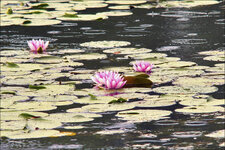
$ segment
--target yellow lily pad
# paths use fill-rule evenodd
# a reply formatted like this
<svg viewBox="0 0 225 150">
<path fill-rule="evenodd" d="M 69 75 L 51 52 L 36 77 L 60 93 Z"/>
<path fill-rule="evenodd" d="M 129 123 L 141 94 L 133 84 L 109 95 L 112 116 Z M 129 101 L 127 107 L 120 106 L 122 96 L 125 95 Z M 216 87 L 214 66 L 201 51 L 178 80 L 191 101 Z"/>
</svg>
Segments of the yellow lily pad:
<svg viewBox="0 0 225 150">
<path fill-rule="evenodd" d="M 109 49 L 102 51 L 105 53 L 121 54 L 135 54 L 144 53 L 148 53 L 152 51 L 151 49 L 141 48 L 115 48 L 113 49 Z"/>
<path fill-rule="evenodd" d="M 73 60 L 87 60 L 102 59 L 106 59 L 107 57 L 107 55 L 103 54 L 93 53 L 89 53 L 91 54 L 81 54 L 65 56 L 62 58 L 65 58 Z"/>
<path fill-rule="evenodd" d="M 214 132 L 213 132 L 209 134 L 207 134 L 204 136 L 215 138 L 225 138 L 225 133 L 224 135 L 225 131 L 225 130 L 219 130 Z"/>
<path fill-rule="evenodd" d="M 97 48 L 111 48 L 116 47 L 127 46 L 131 44 L 130 42 L 124 41 L 93 41 L 89 42 L 81 43 L 80 46 L 88 47 Z"/>
<path fill-rule="evenodd" d="M 171 111 L 161 110 L 127 110 L 129 111 L 124 111 L 118 112 L 116 116 L 120 118 L 118 119 L 125 120 L 135 122 L 149 122 L 153 120 L 157 120 L 167 118 L 171 113 Z"/>
<path fill-rule="evenodd" d="M 190 106 L 174 110 L 177 112 L 188 114 L 197 113 L 207 113 L 220 112 L 224 112 L 224 108 L 219 106 L 202 105 L 201 105 L 197 106 Z"/>
</svg>

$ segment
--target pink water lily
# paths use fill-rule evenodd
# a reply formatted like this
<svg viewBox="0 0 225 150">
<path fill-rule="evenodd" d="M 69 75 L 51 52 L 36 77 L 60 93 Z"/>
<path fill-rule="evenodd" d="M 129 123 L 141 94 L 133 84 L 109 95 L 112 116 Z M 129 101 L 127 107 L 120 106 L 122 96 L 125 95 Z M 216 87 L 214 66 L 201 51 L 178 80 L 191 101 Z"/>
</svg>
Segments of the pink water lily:
<svg viewBox="0 0 225 150">
<path fill-rule="evenodd" d="M 27 41 L 29 47 L 31 52 L 38 53 L 40 54 L 41 53 L 45 52 L 48 46 L 49 42 L 50 41 L 43 42 L 45 41 L 40 39 L 38 40 L 34 40 L 34 39 L 30 41 Z"/>
<path fill-rule="evenodd" d="M 137 62 L 133 63 L 133 69 L 137 72 L 142 72 L 150 74 L 153 67 L 153 64 L 148 63 L 150 62 L 140 61 L 135 61 Z"/>
<path fill-rule="evenodd" d="M 94 73 L 96 74 L 90 78 L 92 79 L 94 83 L 95 82 L 98 87 L 101 87 L 107 89 L 119 89 L 123 87 L 125 85 L 127 81 L 124 81 L 124 79 L 122 75 L 117 72 L 111 71 L 103 71 L 101 72 Z"/>
</svg>

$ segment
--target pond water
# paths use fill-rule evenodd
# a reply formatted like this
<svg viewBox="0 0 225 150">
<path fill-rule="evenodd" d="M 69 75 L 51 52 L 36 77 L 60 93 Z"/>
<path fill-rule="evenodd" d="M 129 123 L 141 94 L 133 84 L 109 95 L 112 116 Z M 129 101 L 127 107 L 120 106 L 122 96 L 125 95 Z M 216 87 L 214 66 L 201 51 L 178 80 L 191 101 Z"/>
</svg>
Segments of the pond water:
<svg viewBox="0 0 225 150">
<path fill-rule="evenodd" d="M 43 76 L 43 80 L 50 80 L 49 83 L 54 83 L 71 81 L 75 81 L 77 91 L 84 89 L 89 93 L 96 95 L 103 94 L 97 92 L 92 89 L 93 83 L 88 76 L 99 69 L 117 68 L 119 72 L 127 73 L 132 71 L 132 66 L 129 64 L 135 60 L 145 59 L 145 57 L 139 53 L 135 55 L 121 48 L 142 48 L 151 49 L 152 51 L 144 54 L 149 55 L 155 67 L 150 78 L 154 83 L 151 89 L 143 87 L 143 91 L 133 90 L 135 94 L 129 93 L 129 90 L 132 92 L 132 88 L 125 91 L 125 95 L 120 97 L 126 98 L 131 102 L 137 103 L 137 107 L 123 106 L 128 108 L 126 109 L 110 109 L 103 103 L 98 106 L 93 107 L 93 109 L 107 107 L 102 111 L 93 111 L 92 113 L 100 116 L 91 117 L 91 120 L 85 121 L 69 121 L 65 119 L 59 127 L 53 128 L 62 132 L 75 133 L 76 135 L 36 138 L 17 138 L 19 139 L 1 137 L 1 149 L 24 149 L 22 150 L 34 149 L 126 149 L 223 149 L 224 133 L 216 134 L 215 137 L 210 134 L 216 131 L 223 131 L 224 127 L 224 115 L 222 109 L 224 108 L 224 81 L 217 81 L 217 79 L 224 80 L 224 70 L 224 57 L 220 56 L 223 60 L 211 59 L 204 59 L 209 55 L 203 55 L 198 52 L 211 51 L 224 51 L 224 8 L 222 4 L 204 6 L 192 8 L 158 8 L 146 9 L 136 8 L 129 10 L 134 14 L 126 16 L 111 16 L 107 19 L 94 21 L 64 21 L 60 24 L 48 26 L 9 26 L 1 27 L 1 33 L 0 37 L 1 47 L 1 51 L 23 50 L 29 51 L 26 41 L 33 39 L 41 39 L 51 41 L 47 50 L 50 55 L 57 56 L 64 59 L 71 58 L 74 62 L 84 63 L 80 66 L 75 65 L 69 68 L 62 66 L 61 72 L 49 71 L 50 75 L 56 73 L 56 77 L 48 77 Z M 174 94 L 171 90 L 159 89 L 162 87 L 170 87 L 178 84 L 182 86 L 188 84 L 192 85 L 203 77 L 205 73 L 210 73 L 210 68 L 214 69 L 215 78 L 211 78 L 214 82 L 219 83 L 209 87 L 217 87 L 218 90 L 207 91 L 207 83 L 205 87 L 200 86 L 198 92 L 190 97 L 199 97 L 190 101 L 181 96 L 170 101 L 160 102 L 163 104 L 154 104 L 157 100 L 150 103 L 139 104 L 146 98 L 145 95 L 159 96 L 161 94 Z M 203 71 L 204 73 L 199 73 L 193 72 L 181 75 L 173 70 L 168 73 L 163 74 L 159 68 L 167 69 L 175 64 L 164 63 L 164 67 L 160 62 L 160 54 L 166 54 L 168 58 L 178 57 L 183 62 L 193 62 L 197 64 L 191 66 L 187 65 L 188 68 L 195 67 L 199 71 Z M 14 75 L 4 73 L 1 77 L 3 90 L 7 89 L 12 91 L 18 87 L 27 88 L 27 83 L 25 80 L 32 76 L 38 75 L 35 71 L 30 74 L 17 74 L 28 77 L 20 81 L 14 78 L 8 79 Z M 66 114 L 68 111 L 75 112 L 74 108 L 80 108 L 83 106 L 89 106 L 89 102 L 85 104 L 81 102 L 77 102 L 73 99 L 73 103 L 63 104 L 51 109 L 35 110 L 51 114 L 55 114 L 59 113 Z M 112 52 L 104 51 L 115 47 L 107 48 L 82 46 L 83 43 L 92 41 L 125 41 L 130 42 L 130 45 L 124 46 L 118 46 L 119 48 Z M 19 102 L 27 103 L 42 100 L 41 93 L 35 93 L 32 95 L 27 95 L 26 90 L 16 90 L 16 96 L 28 96 L 28 99 L 23 99 Z M 126 114 L 125 110 L 130 110 L 139 112 L 136 110 L 144 110 L 143 117 L 140 121 L 118 114 L 123 111 Z M 104 8 L 91 8 L 78 12 L 82 14 L 93 14 L 99 12 L 110 11 L 106 7 Z M 204 99 L 210 95 L 218 107 L 213 104 L 198 104 L 196 101 Z M 37 60 L 37 64 L 52 65 L 51 62 L 57 64 L 58 59 L 53 59 L 46 63 L 44 59 Z M 160 116 L 154 115 L 158 110 L 159 114 L 169 111 L 169 114 Z M 73 96 L 81 98 L 86 95 L 82 93 Z M 182 108 L 186 106 L 193 107 L 187 110 Z M 196 66 L 207 66 L 204 69 L 198 68 Z M 223 67 L 215 67 L 215 64 L 219 64 Z M 180 64 L 180 69 L 187 66 Z M 55 119 L 64 119 L 63 117 L 59 118 L 55 115 Z M 69 50 L 75 51 L 71 55 Z M 10 105 L 7 109 L 14 109 Z M 0 56 L 7 57 L 5 53 Z M 93 53 L 97 55 L 84 55 Z M 105 45 L 97 42 L 97 45 Z M 183 95 L 189 95 L 185 91 Z M 163 77 L 160 80 L 157 76 Z M 64 51 L 61 55 L 59 51 Z M 178 78 L 183 81 L 178 82 Z M 151 54 L 156 56 L 152 58 Z M 25 105 L 20 107 L 29 107 Z M 6 109 L 3 104 L 2 108 Z M 66 94 L 70 96 L 74 94 Z"/>
</svg>

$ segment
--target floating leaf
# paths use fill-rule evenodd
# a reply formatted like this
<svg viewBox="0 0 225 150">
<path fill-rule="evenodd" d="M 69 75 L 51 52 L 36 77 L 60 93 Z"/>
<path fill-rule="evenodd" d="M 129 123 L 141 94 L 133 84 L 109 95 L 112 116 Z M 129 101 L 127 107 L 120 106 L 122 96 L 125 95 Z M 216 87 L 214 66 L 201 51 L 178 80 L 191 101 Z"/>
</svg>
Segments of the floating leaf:
<svg viewBox="0 0 225 150">
<path fill-rule="evenodd" d="M 127 100 L 123 98 L 118 98 L 120 99 L 110 101 L 108 104 L 121 103 L 127 102 Z"/>
<path fill-rule="evenodd" d="M 33 22 L 29 20 L 25 20 L 22 24 L 29 24 Z"/>
<path fill-rule="evenodd" d="M 224 112 L 224 108 L 219 106 L 202 105 L 204 106 L 199 105 L 201 106 L 191 106 L 178 109 L 174 110 L 177 112 L 190 114 L 195 113 L 205 113 L 220 112 Z"/>
<path fill-rule="evenodd" d="M 90 100 L 97 100 L 97 97 L 91 94 L 87 94 L 90 96 Z"/>
<path fill-rule="evenodd" d="M 152 87 L 153 83 L 153 82 L 145 77 L 135 76 L 124 76 L 124 80 L 125 80 L 127 81 L 124 87 Z"/>
<path fill-rule="evenodd" d="M 89 42 L 81 43 L 80 46 L 88 47 L 99 48 L 107 48 L 118 47 L 130 45 L 132 43 L 125 41 L 93 41 Z"/>
<path fill-rule="evenodd" d="M 38 119 L 42 118 L 39 116 L 35 116 L 28 113 L 22 113 L 18 116 L 21 117 L 27 120 L 28 119 L 35 119 L 40 118 Z"/>
<path fill-rule="evenodd" d="M 56 130 L 40 130 L 28 131 L 30 132 L 22 130 L 13 131 L 9 131 L 5 130 L 7 131 L 1 131 L 1 137 L 7 137 L 11 139 L 24 139 L 39 138 L 49 137 L 59 134 L 60 132 Z"/>
<path fill-rule="evenodd" d="M 29 85 L 29 88 L 32 89 L 40 90 L 41 89 L 46 89 L 46 87 L 42 85 Z"/>
<path fill-rule="evenodd" d="M 77 18 L 79 16 L 77 14 L 65 13 L 62 17 Z"/>
<path fill-rule="evenodd" d="M 16 64 L 11 62 L 6 62 L 4 65 L 10 68 L 19 68 L 19 65 Z"/>
<path fill-rule="evenodd" d="M 6 12 L 6 14 L 9 14 L 7 15 L 12 14 L 13 14 L 13 12 L 12 8 L 8 8 Z"/>
<path fill-rule="evenodd" d="M 35 9 L 44 9 L 50 5 L 46 3 L 42 3 L 40 4 L 34 5 L 30 8 Z"/>
<path fill-rule="evenodd" d="M 213 132 L 209 134 L 207 134 L 204 136 L 215 138 L 225 138 L 225 133 L 224 135 L 225 131 L 225 130 L 219 130 L 214 132 Z"/>
<path fill-rule="evenodd" d="M 119 119 L 135 122 L 149 122 L 149 121 L 162 119 L 171 114 L 171 111 L 161 110 L 130 110 L 126 111 L 122 111 L 116 114 L 118 115 L 115 116 L 119 117 Z"/>
</svg>

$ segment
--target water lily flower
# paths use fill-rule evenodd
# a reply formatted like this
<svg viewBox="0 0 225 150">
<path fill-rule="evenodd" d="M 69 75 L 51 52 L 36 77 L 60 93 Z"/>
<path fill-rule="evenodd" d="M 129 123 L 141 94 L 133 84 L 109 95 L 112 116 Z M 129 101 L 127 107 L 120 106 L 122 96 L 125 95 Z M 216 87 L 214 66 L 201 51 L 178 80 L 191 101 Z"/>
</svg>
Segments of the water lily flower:
<svg viewBox="0 0 225 150">
<path fill-rule="evenodd" d="M 95 75 L 90 78 L 92 79 L 94 83 L 95 82 L 98 87 L 101 87 L 107 89 L 117 89 L 121 88 L 125 85 L 127 81 L 125 81 L 123 76 L 117 72 L 111 71 L 104 71 L 100 72 L 95 73 Z"/>
<path fill-rule="evenodd" d="M 46 51 L 47 46 L 48 48 L 49 41 L 43 42 L 45 41 L 40 39 L 38 40 L 34 40 L 34 39 L 30 41 L 27 41 L 28 45 L 30 48 L 31 52 L 38 53 L 40 54 Z"/>
<path fill-rule="evenodd" d="M 153 67 L 153 64 L 148 63 L 150 62 L 140 61 L 135 61 L 137 62 L 133 63 L 133 69 L 137 72 L 142 72 L 150 74 Z"/>
</svg>

